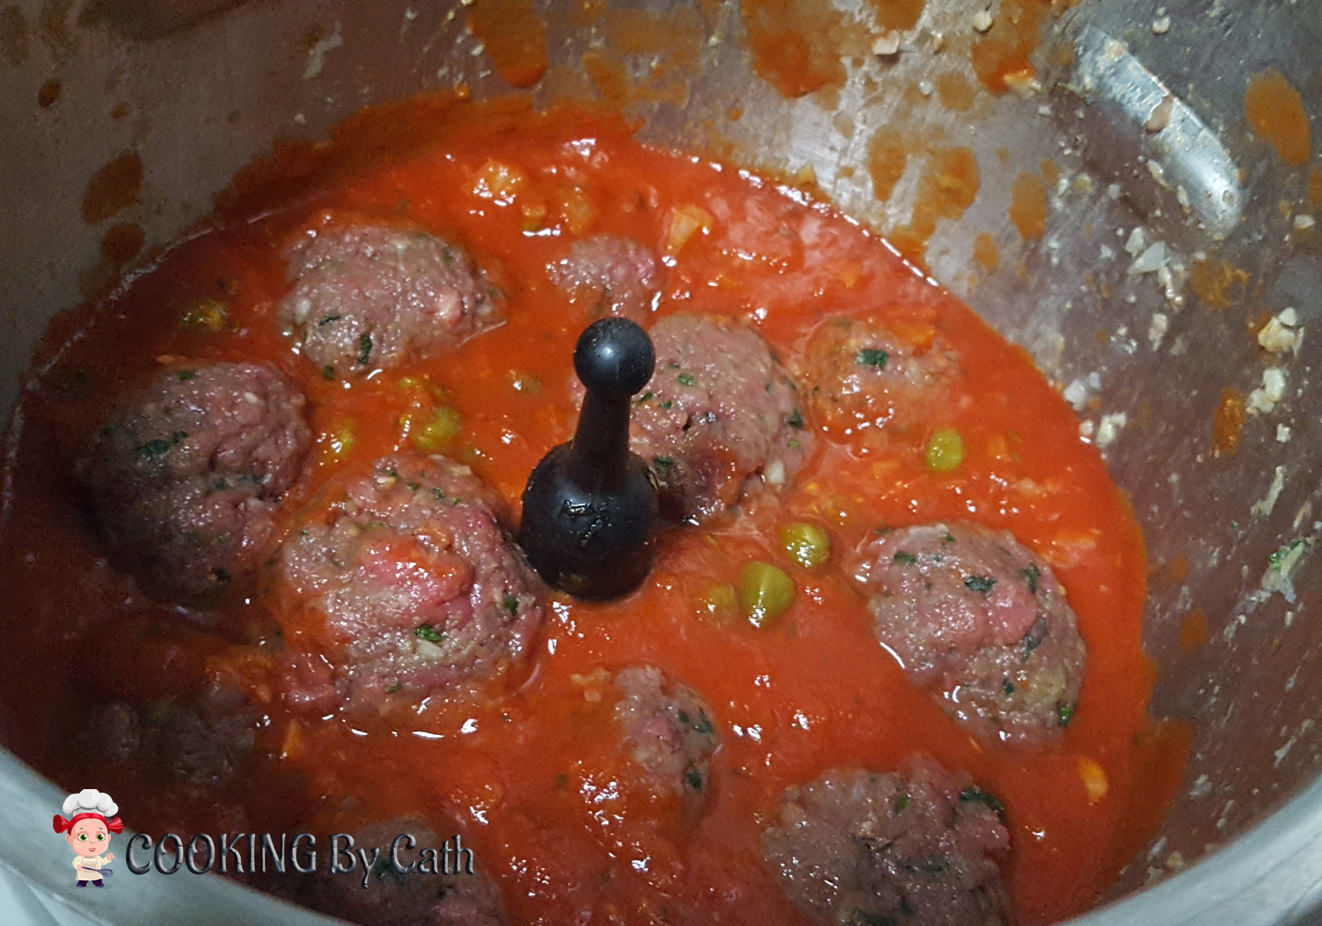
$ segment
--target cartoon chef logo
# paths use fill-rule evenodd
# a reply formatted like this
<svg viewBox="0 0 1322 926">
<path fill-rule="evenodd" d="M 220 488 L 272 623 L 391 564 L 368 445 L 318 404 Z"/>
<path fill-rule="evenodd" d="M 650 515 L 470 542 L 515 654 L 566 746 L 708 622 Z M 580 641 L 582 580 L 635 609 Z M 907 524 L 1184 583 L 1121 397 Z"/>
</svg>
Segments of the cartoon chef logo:
<svg viewBox="0 0 1322 926">
<path fill-rule="evenodd" d="M 114 873 L 108 866 L 116 857 L 108 851 L 111 833 L 121 833 L 124 825 L 117 815 L 118 806 L 108 794 L 91 788 L 67 796 L 62 806 L 64 816 L 54 815 L 53 828 L 56 833 L 63 833 L 75 856 L 72 862 L 77 887 L 85 887 L 90 883 L 100 887 L 104 887 L 104 879 Z"/>
</svg>

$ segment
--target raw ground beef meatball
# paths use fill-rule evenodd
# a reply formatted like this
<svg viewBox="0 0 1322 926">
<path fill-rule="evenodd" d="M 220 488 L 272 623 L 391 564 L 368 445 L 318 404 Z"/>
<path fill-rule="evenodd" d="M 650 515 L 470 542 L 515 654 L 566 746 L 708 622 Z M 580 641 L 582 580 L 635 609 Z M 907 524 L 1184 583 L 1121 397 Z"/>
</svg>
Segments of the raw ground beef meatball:
<svg viewBox="0 0 1322 926">
<path fill-rule="evenodd" d="M 716 317 L 676 314 L 661 319 L 650 330 L 656 357 L 654 376 L 633 403 L 631 448 L 650 464 L 659 484 L 662 509 L 672 516 L 695 524 L 737 503 L 749 488 L 763 484 L 777 487 L 786 484 L 801 467 L 810 448 L 811 434 L 804 429 L 797 388 L 759 335 L 746 325 Z"/>
<path fill-rule="evenodd" d="M 370 824 L 353 831 L 354 849 L 380 850 L 364 888 L 362 871 L 357 868 L 348 873 L 332 874 L 321 864 L 313 874 L 260 875 L 252 879 L 256 886 L 318 911 L 356 923 L 385 926 L 495 926 L 509 922 L 498 886 L 484 872 L 461 837 L 456 852 L 453 832 L 439 834 L 419 818 L 406 817 Z M 398 842 L 399 867 L 414 870 L 401 872 L 391 861 L 391 847 L 402 833 L 412 837 L 414 843 Z M 423 849 L 436 849 L 437 862 L 423 870 Z"/>
<path fill-rule="evenodd" d="M 805 348 L 800 381 L 810 384 L 809 399 L 815 421 L 828 431 L 843 436 L 862 435 L 865 440 L 881 429 L 900 431 L 929 428 L 948 411 L 950 395 L 943 387 L 958 375 L 958 363 L 942 346 L 933 326 L 897 320 L 892 326 L 872 320 L 842 317 L 827 320 L 815 329 Z"/>
<path fill-rule="evenodd" d="M 570 245 L 567 256 L 547 267 L 551 282 L 575 303 L 587 308 L 591 316 L 616 315 L 640 321 L 648 314 L 659 285 L 660 274 L 655 256 L 650 250 L 632 239 L 603 234 L 576 241 Z"/>
<path fill-rule="evenodd" d="M 99 706 L 88 720 L 79 744 L 88 755 L 116 767 L 128 767 L 152 777 L 163 785 L 184 785 L 210 796 L 243 784 L 252 765 L 259 713 L 238 691 L 219 687 L 197 696 L 164 698 L 134 705 L 118 701 Z"/>
<path fill-rule="evenodd" d="M 378 460 L 369 474 L 330 485 L 321 503 L 290 536 L 280 553 L 278 602 L 287 633 L 310 642 L 319 660 L 332 666 L 336 696 L 352 706 L 382 706 L 391 699 L 415 701 L 462 679 L 490 677 L 524 653 L 542 618 L 542 607 L 534 591 L 535 579 L 507 535 L 497 514 L 503 507 L 497 496 L 468 467 L 441 456 L 397 455 Z"/>
<path fill-rule="evenodd" d="M 709 760 L 718 743 L 710 712 L 698 694 L 686 686 L 670 683 L 660 669 L 648 664 L 620 669 L 615 678 L 615 686 L 621 696 L 614 706 L 614 718 L 622 730 L 622 741 L 631 759 L 642 768 L 659 788 L 682 796 L 688 801 L 700 801 L 706 793 L 709 782 Z"/>
<path fill-rule="evenodd" d="M 279 305 L 278 320 L 296 336 L 303 354 L 319 367 L 328 379 L 389 367 L 454 346 L 499 323 L 500 317 L 486 281 L 463 249 L 420 230 L 370 225 L 355 225 L 311 230 L 287 252 L 292 288 Z"/>
<path fill-rule="evenodd" d="M 1006 532 L 964 522 L 898 528 L 879 537 L 865 546 L 858 575 L 865 588 L 878 639 L 892 653 L 915 681 L 939 691 L 944 708 L 967 728 L 980 735 L 1022 745 L 1036 745 L 1057 740 L 1077 706 L 1086 650 L 1064 591 L 1046 563 Z"/>
<path fill-rule="evenodd" d="M 918 760 L 902 772 L 874 773 L 862 770 L 833 770 L 806 784 L 787 789 L 761 841 L 763 859 L 778 872 L 783 890 L 794 903 L 828 923 L 855 926 L 884 923 L 912 926 L 989 926 L 1008 923 L 1011 915 L 995 857 L 1008 847 L 1008 831 L 998 816 L 999 803 L 962 775 L 953 775 L 929 760 Z"/>
<path fill-rule="evenodd" d="M 268 552 L 273 530 L 272 518 L 283 493 L 297 482 L 310 444 L 310 432 L 303 418 L 304 397 L 274 368 L 261 364 L 209 362 L 171 365 L 97 433 L 77 466 L 77 476 L 96 528 L 115 557 L 167 592 L 201 596 L 227 588 L 250 572 Z"/>
</svg>

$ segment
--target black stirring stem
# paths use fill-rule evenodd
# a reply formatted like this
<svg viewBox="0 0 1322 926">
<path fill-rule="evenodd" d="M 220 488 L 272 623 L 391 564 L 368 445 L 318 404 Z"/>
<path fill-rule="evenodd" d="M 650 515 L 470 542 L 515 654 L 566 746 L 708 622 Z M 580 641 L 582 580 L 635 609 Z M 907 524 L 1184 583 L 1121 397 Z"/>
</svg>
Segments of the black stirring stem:
<svg viewBox="0 0 1322 926">
<path fill-rule="evenodd" d="M 623 318 L 607 318 L 594 323 L 581 334 L 574 353 L 574 368 L 586 391 L 573 441 L 553 448 L 531 473 L 523 495 L 523 513 L 518 538 L 530 563 L 547 582 L 583 599 L 605 599 L 623 595 L 637 586 L 651 568 L 653 530 L 657 515 L 656 489 L 644 461 L 628 450 L 631 398 L 651 379 L 655 356 L 649 337 L 637 324 Z"/>
</svg>

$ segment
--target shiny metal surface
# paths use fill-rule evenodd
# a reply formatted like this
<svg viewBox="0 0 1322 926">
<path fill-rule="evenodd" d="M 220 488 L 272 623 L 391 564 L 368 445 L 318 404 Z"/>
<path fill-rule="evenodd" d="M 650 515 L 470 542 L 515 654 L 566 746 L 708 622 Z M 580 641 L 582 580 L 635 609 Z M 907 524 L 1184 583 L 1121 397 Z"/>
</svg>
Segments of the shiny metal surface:
<svg viewBox="0 0 1322 926">
<path fill-rule="evenodd" d="M 1028 351 L 1079 410 L 1083 435 L 1099 443 L 1145 530 L 1153 566 L 1144 641 L 1158 668 L 1153 714 L 1194 724 L 1193 752 L 1184 785 L 1161 831 L 1124 874 L 1115 896 L 1163 881 L 1080 919 L 1079 923 L 1280 923 L 1309 921 L 1322 898 L 1322 710 L 1322 592 L 1313 560 L 1322 531 L 1322 423 L 1316 394 L 1322 345 L 1322 248 L 1305 187 L 1308 168 L 1286 165 L 1246 125 L 1243 94 L 1251 76 L 1276 67 L 1299 89 L 1322 139 L 1322 4 L 1169 0 L 1163 10 L 1126 0 L 1085 0 L 1045 26 L 1036 51 L 1037 79 L 1004 96 L 981 93 L 967 112 L 943 107 L 930 82 L 950 71 L 977 85 L 964 49 L 974 36 L 971 7 L 956 0 L 930 0 L 917 25 L 898 34 L 895 55 L 848 48 L 839 88 L 787 100 L 751 69 L 736 3 L 610 3 L 610 7 L 647 9 L 686 48 L 675 77 L 655 77 L 670 52 L 642 47 L 620 57 L 622 72 L 650 90 L 623 99 L 645 139 L 787 174 L 810 167 L 819 188 L 858 220 L 885 231 L 910 222 L 924 161 L 913 157 L 882 200 L 866 167 L 873 139 L 891 131 L 969 147 L 980 166 L 980 193 L 960 219 L 939 222 L 925 252 L 930 273 Z M 0 13 L 0 223 L 0 405 L 9 408 L 34 343 L 51 317 L 116 270 L 100 254 L 103 233 L 117 222 L 141 225 L 149 248 L 165 244 L 202 216 L 235 171 L 280 138 L 318 138 L 356 108 L 422 90 L 464 88 L 479 98 L 509 91 L 459 4 L 312 0 L 20 0 Z M 0 762 L 0 863 L 73 903 L 57 844 L 37 839 L 60 795 L 6 753 Z M 292 921 L 288 908 L 213 879 L 172 879 L 167 892 L 145 879 L 122 879 L 101 913 L 125 922 L 182 915 L 193 921 Z M 542 1 L 551 69 L 530 92 L 540 102 L 600 96 L 582 58 L 614 42 L 610 17 L 583 28 L 558 4 Z M 1267 370 L 1280 370 L 1286 386 L 1273 408 L 1248 416 L 1236 454 L 1212 453 L 1212 419 L 1227 387 L 1251 397 Z M 111 219 L 83 221 L 84 193 L 97 169 L 130 151 L 143 163 L 141 197 Z M 1049 207 L 1042 237 L 1022 237 L 1008 216 L 1016 181 L 1027 173 L 1043 180 Z M 1270 354 L 1253 337 L 1267 317 L 1291 307 L 1303 339 L 1296 350 Z M 1222 262 L 1244 275 L 1222 307 L 1195 285 L 1198 269 Z M 842 0 L 843 16 L 880 39 L 871 4 Z M 1187 614 L 1205 614 L 1209 640 L 1196 648 L 1180 643 Z M 995 271 L 976 264 L 973 243 L 985 233 L 1001 254 Z"/>
</svg>

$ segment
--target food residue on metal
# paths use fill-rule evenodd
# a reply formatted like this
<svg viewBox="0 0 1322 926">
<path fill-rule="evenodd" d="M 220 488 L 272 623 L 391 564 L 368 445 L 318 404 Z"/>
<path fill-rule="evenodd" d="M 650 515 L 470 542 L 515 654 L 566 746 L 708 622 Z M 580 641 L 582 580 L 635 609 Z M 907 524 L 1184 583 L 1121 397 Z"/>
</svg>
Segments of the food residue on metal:
<svg viewBox="0 0 1322 926">
<path fill-rule="evenodd" d="M 1239 392 L 1230 387 L 1223 388 L 1221 400 L 1214 415 L 1213 441 L 1212 448 L 1215 455 L 1219 457 L 1232 456 L 1238 449 L 1242 428 L 1246 418 L 1245 402 Z"/>
<path fill-rule="evenodd" d="M 1045 189 L 1041 180 L 1036 174 L 1020 173 L 1012 187 L 1012 200 L 1009 210 L 1009 217 L 1023 239 L 1039 238 L 1046 232 L 1047 198 Z"/>
<path fill-rule="evenodd" d="M 999 252 L 996 242 L 989 233 L 979 233 L 975 239 L 973 246 L 973 260 L 989 272 L 994 272 L 999 265 Z"/>
<path fill-rule="evenodd" d="M 1311 155 L 1311 130 L 1300 94 L 1281 72 L 1273 68 L 1251 78 L 1245 94 L 1244 107 L 1246 116 L 1255 134 L 1271 143 L 1279 156 L 1286 164 L 1299 165 L 1307 163 Z"/>
<path fill-rule="evenodd" d="M 535 84 L 546 72 L 548 61 L 545 25 L 534 9 L 530 0 L 479 0 L 468 7 L 468 23 L 474 34 L 483 42 L 486 52 L 503 78 L 514 87 L 525 88 Z"/>
<path fill-rule="evenodd" d="M 897 132 L 889 129 L 884 129 L 873 136 L 869 145 L 867 162 L 874 189 L 874 195 L 877 200 L 885 202 L 890 197 L 904 172 L 908 156 L 908 149 Z"/>
<path fill-rule="evenodd" d="M 81 212 L 83 220 L 89 224 L 98 224 L 135 203 L 140 199 L 143 179 L 143 167 L 141 159 L 136 152 L 129 152 L 110 161 L 97 171 L 89 181 L 83 197 Z"/>
</svg>

